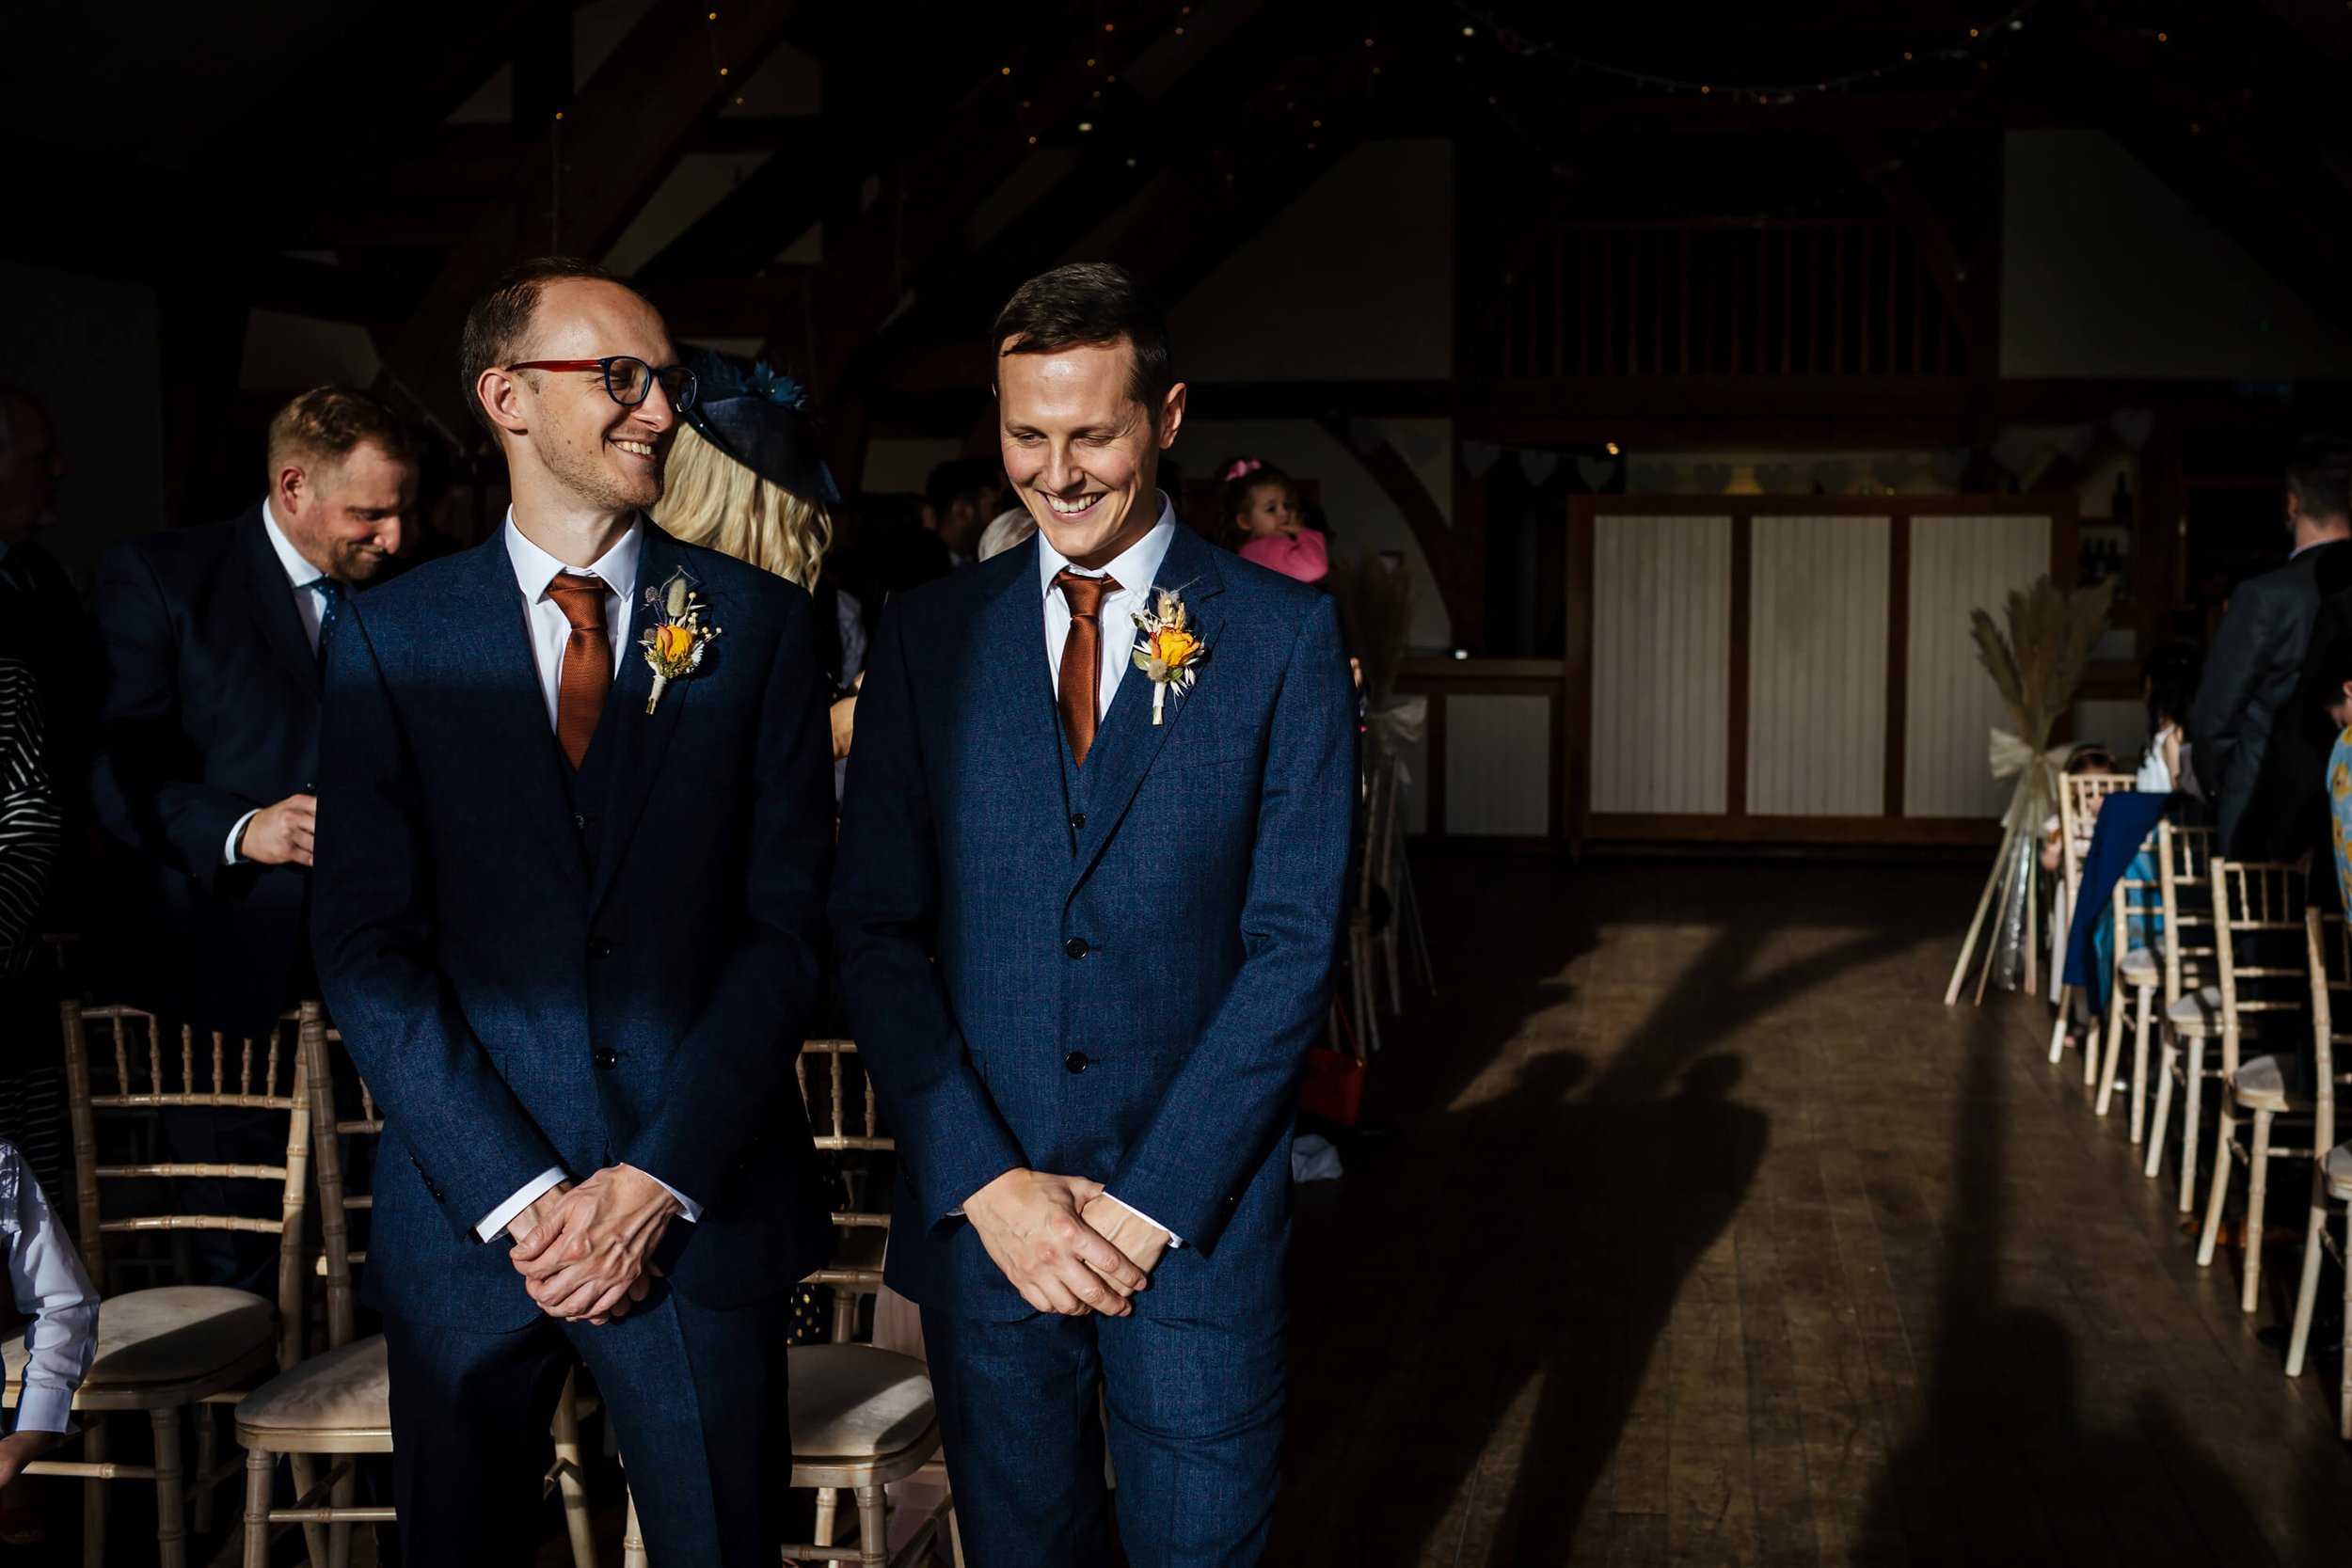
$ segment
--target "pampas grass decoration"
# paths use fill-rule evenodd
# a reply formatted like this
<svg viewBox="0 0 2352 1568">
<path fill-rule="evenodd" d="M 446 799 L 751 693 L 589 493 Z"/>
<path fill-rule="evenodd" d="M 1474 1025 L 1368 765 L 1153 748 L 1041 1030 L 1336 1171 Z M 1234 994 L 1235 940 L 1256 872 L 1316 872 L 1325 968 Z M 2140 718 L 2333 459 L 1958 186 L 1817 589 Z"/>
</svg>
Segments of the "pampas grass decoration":
<svg viewBox="0 0 2352 1568">
<path fill-rule="evenodd" d="M 2017 850 L 2057 807 L 2058 768 L 2048 753 L 2048 737 L 2058 717 L 2070 709 L 2095 644 L 2108 623 L 2116 581 L 2111 578 L 2079 591 L 2058 588 L 2045 575 L 2028 589 L 2010 592 L 2004 606 L 2008 634 L 1984 609 L 1972 612 L 1971 629 L 1980 661 L 1995 684 L 2014 733 L 1992 737 L 1994 757 L 2012 757 L 2022 764 L 2015 792 L 2004 816 L 2004 838 L 1947 988 L 1947 1004 L 1955 1003 L 1989 909 L 2023 907 L 2027 924 L 2022 939 L 2026 990 L 2034 990 L 2032 918 L 2038 907 L 2039 857 Z M 1987 972 L 2003 946 L 2018 939 L 2006 918 L 1986 949 Z M 1995 777 L 2007 776 L 2001 763 L 1994 762 Z"/>
</svg>

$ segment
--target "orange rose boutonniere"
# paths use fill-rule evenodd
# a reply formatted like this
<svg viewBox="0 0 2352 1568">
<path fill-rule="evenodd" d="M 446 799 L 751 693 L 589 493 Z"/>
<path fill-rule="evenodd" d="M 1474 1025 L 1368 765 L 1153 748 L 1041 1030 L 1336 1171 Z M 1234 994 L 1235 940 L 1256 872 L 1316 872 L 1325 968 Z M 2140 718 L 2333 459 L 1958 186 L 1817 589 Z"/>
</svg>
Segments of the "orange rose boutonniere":
<svg viewBox="0 0 2352 1568">
<path fill-rule="evenodd" d="M 647 589 L 644 596 L 650 621 L 639 641 L 654 676 L 646 709 L 652 715 L 669 683 L 695 673 L 701 664 L 708 641 L 719 635 L 721 629 L 705 622 L 706 609 L 693 592 L 694 579 L 680 569 L 660 589 Z"/>
<path fill-rule="evenodd" d="M 1132 656 L 1135 666 L 1154 683 L 1152 722 L 1155 727 L 1164 723 L 1165 706 L 1170 689 L 1187 691 L 1196 680 L 1197 666 L 1205 658 L 1207 651 L 1189 624 L 1187 610 L 1176 591 L 1156 589 L 1151 609 L 1133 617 L 1140 637 Z"/>
</svg>

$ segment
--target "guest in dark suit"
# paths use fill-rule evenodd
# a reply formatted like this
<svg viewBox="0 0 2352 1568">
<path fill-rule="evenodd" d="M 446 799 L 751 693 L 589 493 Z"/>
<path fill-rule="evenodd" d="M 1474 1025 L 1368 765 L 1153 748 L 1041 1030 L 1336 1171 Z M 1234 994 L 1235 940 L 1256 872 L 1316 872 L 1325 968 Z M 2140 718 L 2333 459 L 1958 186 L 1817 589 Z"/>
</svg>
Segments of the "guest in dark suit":
<svg viewBox="0 0 2352 1568">
<path fill-rule="evenodd" d="M 379 577 L 402 542 L 418 473 L 406 428 L 382 402 L 348 388 L 322 387 L 296 397 L 271 421 L 268 495 L 234 521 L 135 538 L 113 546 L 102 562 L 97 604 L 105 685 L 90 792 L 100 824 L 125 848 L 126 916 L 135 925 L 123 980 L 135 1001 L 200 1026 L 244 1037 L 266 1032 L 286 1004 L 314 990 L 305 929 L 314 825 L 322 660 L 344 612 L 346 594 Z"/>
<path fill-rule="evenodd" d="M 2352 586 L 2352 440 L 2315 435 L 2299 442 L 2287 467 L 2285 515 L 2294 551 L 2286 565 L 2239 584 L 2215 641 L 2187 723 L 2198 777 L 2215 807 L 2220 850 L 2233 859 L 2292 858 L 2306 826 L 2324 808 L 2319 794 L 2327 752 L 2313 749 L 2294 708 L 2319 604 Z"/>
<path fill-rule="evenodd" d="M 1041 531 L 1030 541 L 892 605 L 873 649 L 849 774 L 833 913 L 850 1013 L 903 1158 L 887 1268 L 890 1286 L 920 1305 L 964 1545 L 981 1568 L 1107 1561 L 1098 1385 L 1106 1396 L 1122 1545 L 1136 1564 L 1251 1563 L 1263 1550 L 1277 1484 L 1283 1400 L 1290 1132 L 1305 1051 L 1323 1024 L 1340 933 L 1357 777 L 1350 686 L 1333 600 L 1220 552 L 1177 523 L 1154 473 L 1184 414 L 1159 313 L 1117 267 L 1084 264 L 1025 284 L 997 320 L 997 390 L 1005 467 Z M 1136 644 L 1135 614 L 1167 610 L 1161 592 L 1180 597 L 1184 620 Z"/>
<path fill-rule="evenodd" d="M 476 305 L 464 329 L 465 385 L 506 456 L 514 502 L 505 526 L 482 546 L 422 566 L 358 605 L 329 662 L 314 926 L 326 999 L 388 1118 L 363 1292 L 385 1318 L 398 1503 L 406 1560 L 417 1568 L 530 1561 L 550 1417 L 567 1369 L 584 1357 L 612 1412 L 653 1558 L 669 1568 L 772 1568 L 781 1538 L 774 1509 L 788 1465 L 785 1292 L 827 1256 L 832 1233 L 791 1068 L 819 991 L 822 895 L 834 826 L 823 699 L 807 594 L 755 566 L 675 540 L 647 522 L 678 408 L 695 390 L 652 306 L 588 263 L 552 260 L 517 267 Z"/>
</svg>

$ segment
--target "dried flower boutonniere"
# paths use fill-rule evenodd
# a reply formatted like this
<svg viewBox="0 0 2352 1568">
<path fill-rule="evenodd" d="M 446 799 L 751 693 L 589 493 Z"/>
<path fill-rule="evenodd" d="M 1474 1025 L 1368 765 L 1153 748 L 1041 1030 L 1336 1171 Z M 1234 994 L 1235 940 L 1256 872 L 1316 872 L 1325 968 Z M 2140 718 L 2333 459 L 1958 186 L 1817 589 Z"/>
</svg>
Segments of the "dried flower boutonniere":
<svg viewBox="0 0 2352 1568">
<path fill-rule="evenodd" d="M 1151 610 L 1135 613 L 1132 619 L 1141 636 L 1132 655 L 1135 665 L 1153 682 L 1152 723 L 1155 727 L 1163 724 L 1166 702 L 1171 688 L 1181 692 L 1192 688 L 1198 667 L 1208 652 L 1190 626 L 1187 610 L 1177 591 L 1155 588 Z"/>
<path fill-rule="evenodd" d="M 702 662 L 707 642 L 721 633 L 719 628 L 704 621 L 707 609 L 693 592 L 695 579 L 680 568 L 660 589 L 647 588 L 644 597 L 651 620 L 639 641 L 654 676 L 645 712 L 652 715 L 668 684 L 694 673 Z"/>
</svg>

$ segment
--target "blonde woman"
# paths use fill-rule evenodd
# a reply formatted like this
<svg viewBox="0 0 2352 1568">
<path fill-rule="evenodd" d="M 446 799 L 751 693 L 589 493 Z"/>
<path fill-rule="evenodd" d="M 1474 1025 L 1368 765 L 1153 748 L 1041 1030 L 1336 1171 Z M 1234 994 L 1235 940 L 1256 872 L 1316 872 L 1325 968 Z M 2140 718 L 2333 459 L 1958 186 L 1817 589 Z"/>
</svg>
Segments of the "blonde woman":
<svg viewBox="0 0 2352 1568">
<path fill-rule="evenodd" d="M 866 646 L 861 606 L 821 571 L 834 531 L 829 508 L 841 499 L 823 459 L 803 388 L 766 365 L 704 348 L 689 352 L 684 360 L 698 377 L 699 394 L 673 438 L 657 520 L 670 534 L 742 560 L 806 588 L 817 600 L 819 653 L 834 698 L 832 716 L 838 794 Z"/>
</svg>

